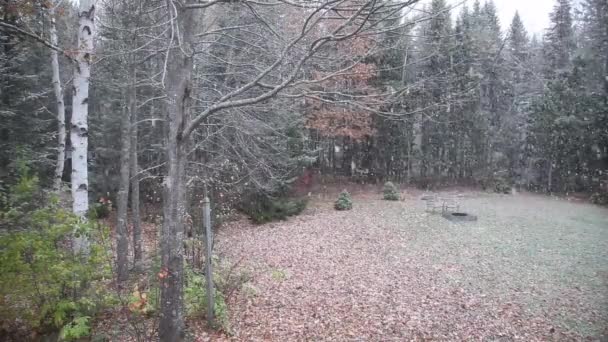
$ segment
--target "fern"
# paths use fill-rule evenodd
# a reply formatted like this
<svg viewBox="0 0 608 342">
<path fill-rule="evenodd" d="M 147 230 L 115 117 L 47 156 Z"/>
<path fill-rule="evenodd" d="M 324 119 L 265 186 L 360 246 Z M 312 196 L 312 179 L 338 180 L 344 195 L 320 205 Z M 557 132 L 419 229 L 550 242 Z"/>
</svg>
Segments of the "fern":
<svg viewBox="0 0 608 342">
<path fill-rule="evenodd" d="M 91 332 L 90 322 L 92 317 L 87 316 L 75 317 L 70 323 L 69 323 L 62 328 L 60 334 L 60 340 L 66 341 L 70 341 L 83 338 L 89 336 Z"/>
</svg>

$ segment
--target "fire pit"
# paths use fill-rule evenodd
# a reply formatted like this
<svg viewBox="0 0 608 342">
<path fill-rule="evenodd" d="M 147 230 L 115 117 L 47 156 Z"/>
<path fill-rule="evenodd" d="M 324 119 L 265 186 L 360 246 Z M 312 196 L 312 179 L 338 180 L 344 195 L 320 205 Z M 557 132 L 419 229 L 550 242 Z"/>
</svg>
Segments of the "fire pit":
<svg viewBox="0 0 608 342">
<path fill-rule="evenodd" d="M 442 216 L 447 219 L 454 222 L 464 222 L 477 221 L 477 216 L 462 212 L 443 212 Z"/>
</svg>

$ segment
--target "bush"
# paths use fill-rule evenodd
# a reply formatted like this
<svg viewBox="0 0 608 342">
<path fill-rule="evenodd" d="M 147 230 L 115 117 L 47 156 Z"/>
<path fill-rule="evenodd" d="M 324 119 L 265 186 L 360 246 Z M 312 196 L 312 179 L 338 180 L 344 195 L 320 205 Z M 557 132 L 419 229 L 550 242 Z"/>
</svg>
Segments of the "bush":
<svg viewBox="0 0 608 342">
<path fill-rule="evenodd" d="M 512 190 L 512 186 L 510 182 L 506 178 L 502 177 L 491 177 L 486 180 L 481 182 L 482 189 L 485 190 L 492 191 L 496 193 L 503 194 L 511 194 Z"/>
<path fill-rule="evenodd" d="M 101 197 L 97 203 L 94 203 L 90 206 L 88 215 L 90 219 L 102 219 L 108 217 L 112 210 L 112 204 L 111 200 L 107 199 L 108 198 Z"/>
<path fill-rule="evenodd" d="M 595 193 L 591 195 L 590 200 L 593 203 L 599 205 L 608 205 L 608 193 L 604 192 L 603 193 L 599 192 L 595 192 Z"/>
<path fill-rule="evenodd" d="M 86 223 L 71 213 L 58 207 L 56 200 L 39 209 L 32 209 L 27 206 L 20 205 L 19 201 L 31 199 L 39 191 L 33 177 L 25 177 L 10 192 L 11 202 L 5 210 L 0 211 L 0 222 L 7 223 L 9 229 L 0 232 L 0 300 L 0 326 L 9 326 L 13 322 L 19 322 L 19 327 L 10 327 L 16 330 L 26 329 L 44 332 L 61 330 L 61 335 L 66 339 L 73 339 L 82 337 L 90 331 L 90 317 L 110 299 L 103 289 L 104 279 L 111 279 L 110 264 L 104 263 L 104 248 L 95 242 L 107 238 L 108 232 L 92 222 Z M 90 253 L 86 259 L 74 253 L 68 246 L 75 232 L 89 236 L 91 241 Z"/>
<path fill-rule="evenodd" d="M 497 178 L 499 179 L 495 179 L 494 186 L 494 192 L 504 194 L 511 194 L 512 190 L 512 186 L 511 185 L 506 179 L 502 178 Z"/>
<path fill-rule="evenodd" d="M 187 316 L 191 318 L 204 317 L 207 311 L 206 282 L 204 274 L 195 272 L 189 267 L 184 268 L 186 272 L 184 292 L 184 304 Z M 214 293 L 214 322 L 216 326 L 214 328 L 223 330 L 229 333 L 230 329 L 228 310 L 225 289 L 222 285 L 225 285 L 226 279 L 230 274 L 226 275 L 223 269 L 219 265 L 215 265 L 216 269 L 213 276 L 216 287 Z"/>
<path fill-rule="evenodd" d="M 273 198 L 261 195 L 251 197 L 248 201 L 241 204 L 241 209 L 254 223 L 259 224 L 265 223 L 278 220 L 284 220 L 291 216 L 295 216 L 301 213 L 306 207 L 308 203 L 307 199 Z"/>
<path fill-rule="evenodd" d="M 339 195 L 333 207 L 337 210 L 351 210 L 353 205 L 351 195 L 345 190 L 343 190 Z"/>
<path fill-rule="evenodd" d="M 387 182 L 384 184 L 383 191 L 383 199 L 385 200 L 398 201 L 399 199 L 399 193 L 397 187 L 391 182 Z"/>
<path fill-rule="evenodd" d="M 91 329 L 90 323 L 91 317 L 87 316 L 82 316 L 76 317 L 73 321 L 69 323 L 62 328 L 60 333 L 60 337 L 62 341 L 70 341 L 80 339 L 86 337 L 90 335 Z"/>
</svg>

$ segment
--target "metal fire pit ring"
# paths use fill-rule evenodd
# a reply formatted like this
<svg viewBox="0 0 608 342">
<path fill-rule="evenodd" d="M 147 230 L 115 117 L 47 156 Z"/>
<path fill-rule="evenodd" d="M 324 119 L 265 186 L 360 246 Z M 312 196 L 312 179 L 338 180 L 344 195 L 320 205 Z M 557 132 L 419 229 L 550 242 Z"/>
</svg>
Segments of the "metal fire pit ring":
<svg viewBox="0 0 608 342">
<path fill-rule="evenodd" d="M 462 212 L 445 212 L 441 215 L 445 218 L 453 222 L 466 222 L 477 221 L 477 216 Z"/>
</svg>

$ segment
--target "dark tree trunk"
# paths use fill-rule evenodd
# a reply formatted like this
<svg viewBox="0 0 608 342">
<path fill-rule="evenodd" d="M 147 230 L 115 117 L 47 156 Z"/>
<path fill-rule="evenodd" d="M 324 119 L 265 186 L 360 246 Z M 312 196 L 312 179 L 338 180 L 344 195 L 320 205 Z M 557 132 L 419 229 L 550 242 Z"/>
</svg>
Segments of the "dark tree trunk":
<svg viewBox="0 0 608 342">
<path fill-rule="evenodd" d="M 193 58 L 190 45 L 196 27 L 195 16 L 198 10 L 190 10 L 178 7 L 174 10 L 171 0 L 167 0 L 167 8 L 169 12 L 169 17 L 176 15 L 175 24 L 175 34 L 182 34 L 181 39 L 173 40 L 174 45 L 181 41 L 182 46 L 171 50 L 166 76 L 165 87 L 167 98 L 166 125 L 166 145 L 165 149 L 167 173 L 163 185 L 163 222 L 161 238 L 161 276 L 162 280 L 161 291 L 161 308 L 159 330 L 159 340 L 165 342 L 181 341 L 184 336 L 183 301 L 183 293 L 184 221 L 186 212 L 184 183 L 186 156 L 185 148 L 187 140 L 181 136 L 186 122 L 186 107 L 189 96 L 193 69 Z"/>
<path fill-rule="evenodd" d="M 130 180 L 130 144 L 131 140 L 130 131 L 131 122 L 130 115 L 130 109 L 125 107 L 123 111 L 123 116 L 121 120 L 121 140 L 120 163 L 120 177 L 117 201 L 117 215 L 116 238 L 116 250 L 117 256 L 116 260 L 117 278 L 119 282 L 125 281 L 128 277 L 128 235 L 127 231 L 128 217 L 127 213 L 128 205 L 128 200 Z"/>
<path fill-rule="evenodd" d="M 131 194 L 132 230 L 133 243 L 134 261 L 134 266 L 136 270 L 140 270 L 142 258 L 142 241 L 141 230 L 140 207 L 140 191 L 139 176 L 138 147 L 138 132 L 137 123 L 138 117 L 137 112 L 136 71 L 133 66 L 131 77 L 132 77 L 131 88 L 129 95 L 129 106 L 131 114 L 131 132 L 130 155 Z"/>
</svg>

